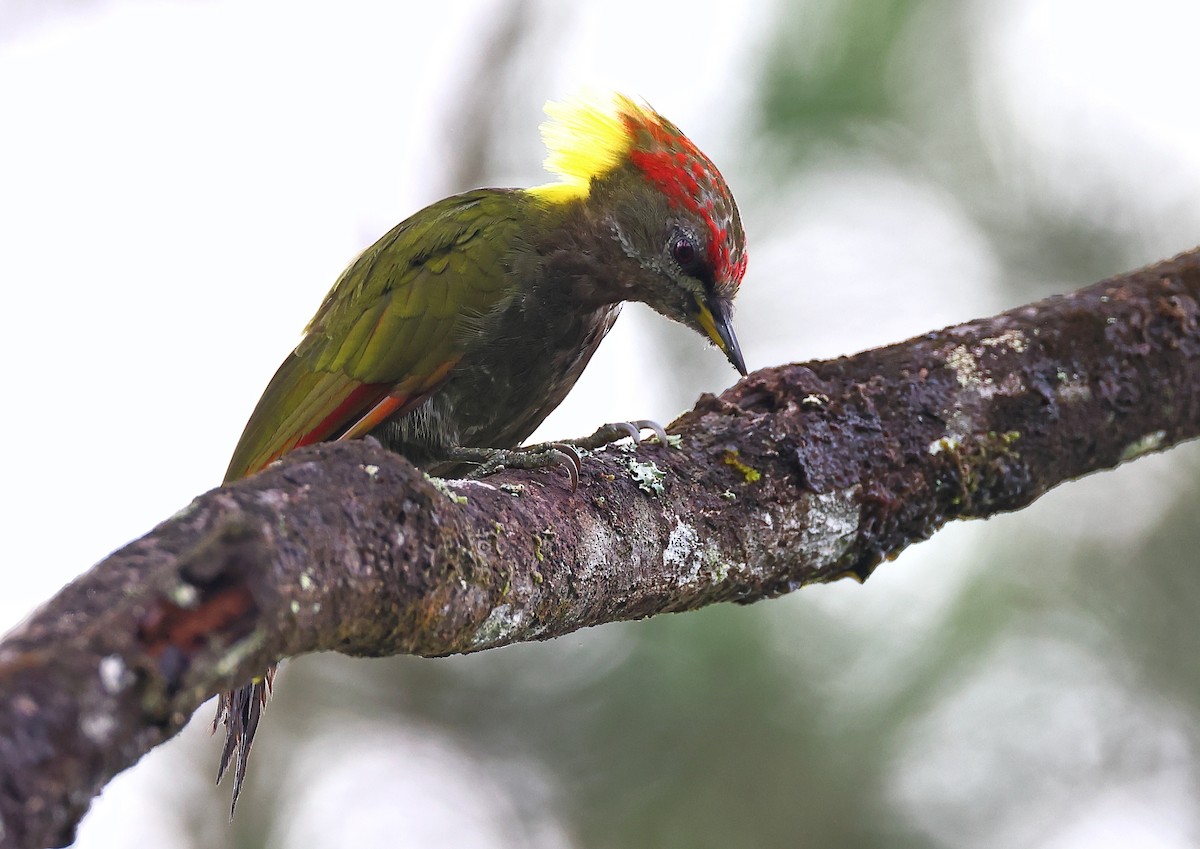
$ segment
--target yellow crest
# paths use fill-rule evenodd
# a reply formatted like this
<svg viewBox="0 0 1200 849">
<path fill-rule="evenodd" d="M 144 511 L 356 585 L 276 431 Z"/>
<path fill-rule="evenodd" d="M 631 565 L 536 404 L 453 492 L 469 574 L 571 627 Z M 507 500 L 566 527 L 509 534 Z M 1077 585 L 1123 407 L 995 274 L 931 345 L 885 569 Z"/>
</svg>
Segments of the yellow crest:
<svg viewBox="0 0 1200 849">
<path fill-rule="evenodd" d="M 653 113 L 624 95 L 611 94 L 586 96 L 564 102 L 548 102 L 544 109 L 550 120 L 542 124 L 541 133 L 547 148 L 546 169 L 560 177 L 558 182 L 531 188 L 530 192 L 551 201 L 562 201 L 587 196 L 591 180 L 604 175 L 616 168 L 625 160 L 634 142 L 627 123 L 628 116 L 644 121 L 658 118 Z"/>
</svg>

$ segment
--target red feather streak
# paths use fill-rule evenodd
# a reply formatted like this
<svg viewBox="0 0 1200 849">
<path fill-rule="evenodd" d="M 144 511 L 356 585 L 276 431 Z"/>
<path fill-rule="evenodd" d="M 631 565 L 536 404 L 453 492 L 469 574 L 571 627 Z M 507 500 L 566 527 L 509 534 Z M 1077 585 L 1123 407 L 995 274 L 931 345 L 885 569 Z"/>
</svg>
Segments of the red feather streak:
<svg viewBox="0 0 1200 849">
<path fill-rule="evenodd" d="M 324 441 L 343 429 L 347 422 L 359 414 L 365 408 L 373 407 L 387 392 L 390 387 L 386 384 L 361 384 L 350 391 L 337 407 L 313 427 L 290 440 L 281 448 L 258 464 L 247 470 L 246 475 L 253 474 L 296 448 Z"/>
<path fill-rule="evenodd" d="M 716 220 L 714 195 L 722 184 L 722 178 L 714 165 L 692 142 L 674 128 L 655 122 L 641 121 L 626 113 L 624 118 L 627 129 L 633 135 L 644 133 L 650 136 L 650 145 L 635 147 L 629 154 L 630 160 L 666 197 L 670 203 L 687 210 L 704 220 L 708 230 L 708 261 L 721 279 L 740 281 L 745 271 L 745 254 L 735 263 L 731 262 L 727 228 Z"/>
</svg>

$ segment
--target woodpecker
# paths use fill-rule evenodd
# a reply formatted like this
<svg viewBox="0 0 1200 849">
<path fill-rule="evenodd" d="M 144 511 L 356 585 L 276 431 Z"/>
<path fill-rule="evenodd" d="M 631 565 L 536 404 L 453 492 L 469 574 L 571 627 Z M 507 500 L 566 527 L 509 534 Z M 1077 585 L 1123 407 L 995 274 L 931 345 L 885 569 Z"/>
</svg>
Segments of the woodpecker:
<svg viewBox="0 0 1200 849">
<path fill-rule="evenodd" d="M 558 180 L 528 189 L 482 188 L 445 198 L 410 216 L 364 251 L 341 275 L 263 393 L 234 452 L 225 478 L 227 482 L 251 475 L 293 449 L 312 443 L 370 435 L 433 475 L 447 475 L 472 466 L 484 474 L 503 467 L 534 467 L 566 462 L 578 473 L 578 457 L 564 444 L 517 448 L 569 393 L 626 301 L 639 301 L 710 340 L 742 375 L 747 373 L 731 321 L 733 302 L 746 269 L 745 237 L 736 203 L 718 169 L 675 125 L 643 103 L 617 94 L 547 105 L 542 132 L 548 151 L 546 166 Z M 227 729 L 217 780 L 235 760 L 233 806 L 238 802 L 250 749 L 272 679 L 274 669 L 220 699 L 217 718 Z M 654 425 L 639 421 L 631 425 L 607 425 L 581 444 L 592 447 Z"/>
</svg>

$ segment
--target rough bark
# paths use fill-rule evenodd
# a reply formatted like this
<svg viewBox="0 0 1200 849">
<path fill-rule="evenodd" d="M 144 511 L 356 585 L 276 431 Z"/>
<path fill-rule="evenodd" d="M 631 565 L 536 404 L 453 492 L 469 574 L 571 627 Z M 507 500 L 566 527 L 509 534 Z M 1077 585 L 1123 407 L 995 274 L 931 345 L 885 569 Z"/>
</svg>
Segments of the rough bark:
<svg viewBox="0 0 1200 849">
<path fill-rule="evenodd" d="M 1060 483 L 1200 434 L 1200 250 L 1158 265 L 1075 292 L 848 358 L 759 370 L 718 397 L 707 395 L 669 428 L 677 444 L 611 448 L 586 459 L 578 492 L 561 471 L 504 473 L 484 482 L 431 482 L 401 458 L 365 442 L 322 445 L 296 452 L 257 476 L 209 492 L 69 585 L 0 644 L 0 845 L 17 847 L 67 844 L 91 799 L 110 778 L 179 730 L 201 702 L 285 657 L 326 649 L 355 655 L 448 654 L 561 635 L 586 626 L 729 601 L 750 602 L 844 575 L 865 579 L 878 564 L 950 521 L 1021 508 Z"/>
</svg>

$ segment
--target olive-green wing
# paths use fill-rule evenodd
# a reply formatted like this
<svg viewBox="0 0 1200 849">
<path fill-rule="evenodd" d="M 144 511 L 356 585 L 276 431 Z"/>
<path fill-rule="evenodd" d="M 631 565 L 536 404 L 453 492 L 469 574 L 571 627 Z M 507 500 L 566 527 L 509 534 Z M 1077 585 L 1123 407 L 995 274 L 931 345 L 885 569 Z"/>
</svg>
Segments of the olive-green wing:
<svg viewBox="0 0 1200 849">
<path fill-rule="evenodd" d="M 522 193 L 483 189 L 441 200 L 406 220 L 369 248 L 343 273 L 308 326 L 300 344 L 276 372 L 250 418 L 226 473 L 226 481 L 252 474 L 295 447 L 335 438 L 361 435 L 391 415 L 413 408 L 437 388 L 464 353 L 464 337 L 515 286 L 504 262 L 519 234 Z"/>
</svg>

